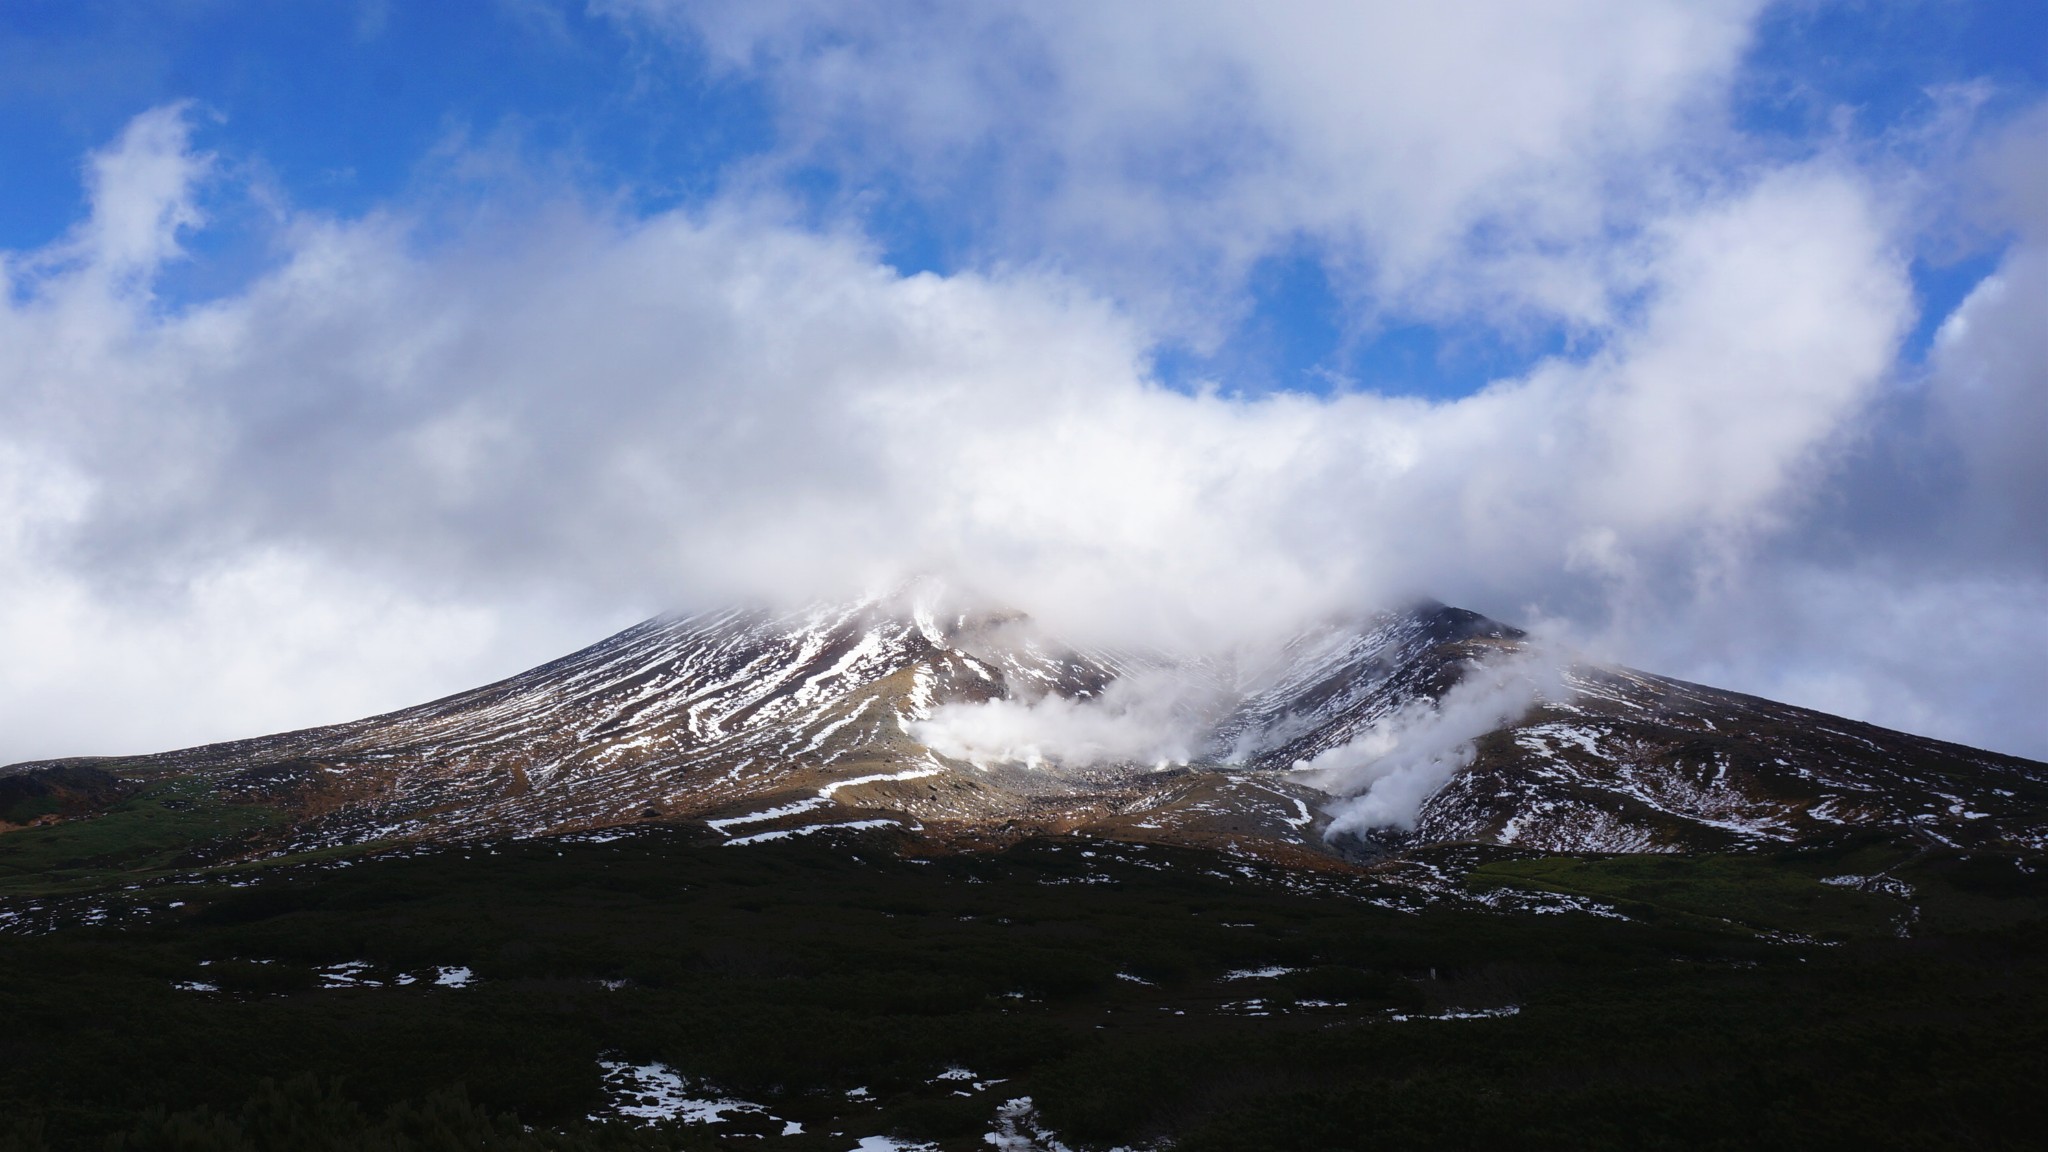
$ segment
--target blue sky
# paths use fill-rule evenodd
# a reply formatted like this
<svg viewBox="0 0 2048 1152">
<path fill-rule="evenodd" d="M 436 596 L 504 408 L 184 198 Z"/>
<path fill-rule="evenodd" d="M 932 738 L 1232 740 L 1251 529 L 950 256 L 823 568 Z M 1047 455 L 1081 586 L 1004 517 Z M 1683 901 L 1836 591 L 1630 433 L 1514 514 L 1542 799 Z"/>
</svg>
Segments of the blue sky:
<svg viewBox="0 0 2048 1152">
<path fill-rule="evenodd" d="M 755 594 L 799 598 L 927 571 L 1105 641 L 1236 643 L 1323 612 L 1425 593 L 1528 624 L 1581 651 L 1937 735 L 2048 756 L 2038 690 L 2048 679 L 2048 349 L 2048 7 L 2000 0 L 1627 0 L 1082 4 L 1079 0 L 520 0 L 14 1 L 0 26 L 0 649 L 36 656 L 0 673 L 0 756 L 143 749 L 343 718 L 461 688 L 558 654 L 640 614 Z"/>
<path fill-rule="evenodd" d="M 185 99 L 198 107 L 197 145 L 220 155 L 225 169 L 205 198 L 216 225 L 198 240 L 200 259 L 166 285 L 170 301 L 228 290 L 262 264 L 261 238 L 235 225 L 262 210 L 248 199 L 259 190 L 285 196 L 297 209 L 355 216 L 387 205 L 519 195 L 454 171 L 451 152 L 500 149 L 593 195 L 642 211 L 705 203 L 728 187 L 732 171 L 779 148 L 774 92 L 756 76 L 709 64 L 700 50 L 573 4 L 533 0 L 455 0 L 433 4 L 329 0 L 275 6 L 214 0 L 148 4 L 22 0 L 0 15 L 7 79 L 0 81 L 0 192 L 10 209 L 0 221 L 0 248 L 33 249 L 60 235 L 83 210 L 79 157 L 111 138 L 140 109 Z M 1913 149 L 1907 137 L 1936 116 L 1940 90 L 1977 85 L 1989 117 L 2029 104 L 2048 86 L 2048 10 L 2034 3 L 1911 1 L 1781 4 L 1761 16 L 1730 94 L 1732 119 L 1763 149 L 1805 154 L 1822 148 Z M 1480 319 L 1401 316 L 1333 287 L 1312 240 L 1263 255 L 1238 285 L 1223 342 L 1212 349 L 1169 340 L 1157 349 L 1160 375 L 1171 382 L 1217 376 L 1243 390 L 1361 387 L 1432 397 L 1461 396 L 1547 356 L 1583 351 L 1590 341 L 1558 324 L 1502 328 Z M 780 172 L 780 186 L 822 219 L 851 218 L 901 270 L 957 272 L 985 251 L 991 222 L 946 196 L 926 196 L 881 172 L 850 176 L 812 165 Z M 1941 319 L 1995 266 L 2006 238 L 1989 233 L 1916 253 L 1913 282 L 1925 305 L 1910 348 L 1922 355 Z"/>
</svg>

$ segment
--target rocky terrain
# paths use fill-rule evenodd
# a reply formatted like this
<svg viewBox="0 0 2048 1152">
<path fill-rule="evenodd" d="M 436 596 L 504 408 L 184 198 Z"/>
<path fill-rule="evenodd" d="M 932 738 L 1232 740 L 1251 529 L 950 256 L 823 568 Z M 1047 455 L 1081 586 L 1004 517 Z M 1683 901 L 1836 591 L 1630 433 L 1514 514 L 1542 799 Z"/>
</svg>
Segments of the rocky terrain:
<svg viewBox="0 0 2048 1152">
<path fill-rule="evenodd" d="M 148 756 L 16 765 L 0 783 L 0 1150 L 493 1148 L 545 1152 L 790 1148 L 791 1152 L 1429 1147 L 1675 1147 L 2032 1147 L 2009 1133 L 2039 1132 L 2048 919 L 2048 767 L 1559 654 L 1511 627 L 1437 603 L 1327 622 L 1271 647 L 1200 656 L 1068 646 L 1017 614 L 941 612 L 884 600 L 653 620 L 505 682 L 353 723 Z"/>
<path fill-rule="evenodd" d="M 894 826 L 952 846 L 995 845 L 1046 833 L 1221 848 L 1312 867 L 1371 859 L 1417 846 L 1472 842 L 1546 851 L 1641 852 L 1711 851 L 1814 841 L 1868 828 L 1938 843 L 2040 848 L 2048 838 L 2048 766 L 1929 740 L 1755 698 L 1540 652 L 1520 630 L 1437 603 L 1331 622 L 1269 652 L 1197 659 L 1062 646 L 1013 613 L 939 614 L 898 597 L 777 612 L 736 611 L 650 620 L 576 653 L 487 687 L 353 723 L 147 756 L 15 765 L 0 782 L 84 774 L 126 786 L 173 779 L 202 782 L 214 798 L 284 809 L 283 849 L 585 831 L 653 821 L 698 823 L 738 846 L 830 829 Z M 1416 742 L 1476 673 L 1539 666 L 1547 687 L 1469 739 L 1439 732 L 1442 781 L 1405 818 L 1331 832 L 1331 813 L 1374 772 L 1375 754 Z M 1059 742 L 964 749 L 946 725 L 994 703 L 1017 723 L 1080 718 L 1113 736 L 1077 751 Z M 1144 724 L 1173 731 L 1163 754 L 1116 747 L 1115 731 Z M 1348 787 L 1312 770 L 1335 759 L 1356 765 Z"/>
</svg>

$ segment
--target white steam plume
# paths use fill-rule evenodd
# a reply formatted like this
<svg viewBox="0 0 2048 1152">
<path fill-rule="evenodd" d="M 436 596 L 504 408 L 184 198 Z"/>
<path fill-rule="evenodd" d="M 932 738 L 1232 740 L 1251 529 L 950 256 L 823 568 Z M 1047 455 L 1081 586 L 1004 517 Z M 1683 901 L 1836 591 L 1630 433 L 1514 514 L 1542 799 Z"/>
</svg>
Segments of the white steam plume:
<svg viewBox="0 0 2048 1152">
<path fill-rule="evenodd" d="M 1333 796 L 1326 839 L 1382 828 L 1414 829 L 1426 802 L 1475 759 L 1474 742 L 1489 733 L 1517 722 L 1540 701 L 1565 699 L 1566 691 L 1558 662 L 1529 650 L 1506 659 L 1470 666 L 1461 680 L 1436 701 L 1414 700 L 1358 737 L 1295 765 L 1295 777 Z"/>
<path fill-rule="evenodd" d="M 1139 670 L 1114 680 L 1096 697 L 1075 700 L 1054 694 L 1027 701 L 1008 699 L 940 705 L 927 720 L 912 724 L 911 735 L 944 756 L 985 766 L 1005 764 L 1083 768 L 1117 764 L 1174 765 L 1196 760 L 1217 714 L 1218 693 L 1162 671 Z"/>
</svg>

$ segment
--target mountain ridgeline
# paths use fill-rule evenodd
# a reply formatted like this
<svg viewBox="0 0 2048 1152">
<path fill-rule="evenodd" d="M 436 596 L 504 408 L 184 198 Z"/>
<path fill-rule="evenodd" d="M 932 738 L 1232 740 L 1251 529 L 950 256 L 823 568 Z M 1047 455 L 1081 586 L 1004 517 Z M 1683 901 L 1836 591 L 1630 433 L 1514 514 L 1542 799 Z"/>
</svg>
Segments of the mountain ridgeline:
<svg viewBox="0 0 2048 1152">
<path fill-rule="evenodd" d="M 1813 843 L 1871 830 L 1932 845 L 2048 847 L 2048 766 L 1626 669 L 1547 658 L 1520 630 L 1438 603 L 1329 623 L 1256 658 L 1193 659 L 1062 646 L 1013 613 L 944 614 L 881 598 L 786 612 L 730 611 L 648 621 L 571 655 L 489 686 L 363 721 L 153 755 L 17 765 L 0 776 L 45 819 L 80 813 L 85 801 L 176 780 L 214 800 L 282 811 L 265 851 L 581 832 L 658 822 L 694 825 L 736 846 L 842 828 L 893 828 L 939 847 L 995 847 L 1046 834 L 1219 849 L 1323 868 L 1444 844 L 1484 844 L 1547 852 L 1709 852 Z M 1334 804 L 1373 784 L 1375 758 L 1414 743 L 1477 671 L 1541 662 L 1549 686 L 1478 732 L 1451 735 L 1437 776 L 1401 817 L 1331 833 Z M 1148 726 L 1174 734 L 1161 748 L 1058 736 L 975 747 L 948 737 L 949 725 L 993 708 L 1028 737 L 1032 724 L 1075 721 L 1092 734 Z M 1336 757 L 1359 765 L 1347 787 L 1305 771 Z"/>
<path fill-rule="evenodd" d="M 2012 1147 L 2038 1144 L 2048 992 L 2048 767 L 1555 653 L 1517 629 L 1438 603 L 1328 622 L 1269 648 L 1198 656 L 1068 645 L 1014 612 L 940 613 L 890 599 L 656 619 L 498 684 L 352 723 L 153 755 L 15 765 L 0 780 L 0 1151 L 379 1152 L 475 1147 L 555 1152 L 1144 1149 Z"/>
</svg>

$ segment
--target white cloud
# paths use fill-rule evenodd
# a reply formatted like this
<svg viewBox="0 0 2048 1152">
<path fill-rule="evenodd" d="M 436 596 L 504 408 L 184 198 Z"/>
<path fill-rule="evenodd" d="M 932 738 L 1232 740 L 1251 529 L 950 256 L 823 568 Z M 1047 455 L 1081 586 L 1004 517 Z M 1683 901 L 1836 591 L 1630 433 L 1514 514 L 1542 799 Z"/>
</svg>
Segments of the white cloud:
<svg viewBox="0 0 2048 1152">
<path fill-rule="evenodd" d="M 1961 522 L 1953 527 L 1981 553 L 1987 552 L 2040 573 L 2048 572 L 2048 318 L 2048 228 L 2039 239 L 2022 240 L 2006 256 L 1995 273 L 1976 287 L 1939 330 L 1934 354 L 1931 396 L 1934 417 L 1959 455 L 1966 490 Z"/>
<path fill-rule="evenodd" d="M 533 618 L 520 618 L 513 605 L 434 602 L 412 588 L 381 585 L 320 558 L 251 551 L 196 572 L 169 593 L 138 597 L 109 597 L 86 583 L 46 570 L 24 572 L 18 556 L 0 564 L 0 640 L 10 657 L 0 667 L 0 761 L 69 755 L 147 752 L 337 721 L 427 700 L 532 665 L 603 634 L 605 622 L 527 604 Z"/>
<path fill-rule="evenodd" d="M 78 727 L 78 711 L 25 702 L 0 757 L 189 738 L 329 719 L 454 688 L 620 612 L 759 595 L 828 594 L 927 569 L 1087 638 L 1221 642 L 1420 592 L 1501 610 L 1532 604 L 1591 634 L 1636 596 L 1654 610 L 1669 581 L 1694 590 L 1741 566 L 1798 509 L 1842 436 L 1864 417 L 1911 310 L 1882 214 L 1851 175 L 1820 164 L 1770 173 L 1705 206 L 1663 217 L 1637 241 L 1644 299 L 1605 350 L 1441 405 L 1360 393 L 1244 399 L 1166 390 L 1143 376 L 1149 331 L 1072 280 L 1031 273 L 898 276 L 853 238 L 800 231 L 738 204 L 626 220 L 569 203 L 429 249 L 413 244 L 399 216 L 285 222 L 281 266 L 234 295 L 178 312 L 151 304 L 147 276 L 104 273 L 170 257 L 200 165 L 177 132 L 135 131 L 109 152 L 108 171 L 189 175 L 104 185 L 94 211 L 156 221 L 157 234 L 66 263 L 33 255 L 9 265 L 14 289 L 0 310 L 0 599 L 0 644 L 38 677 L 18 701 L 86 700 L 125 728 Z M 1608 642 L 1623 654 L 1645 628 L 1624 611 Z M 524 623 L 537 598 L 553 615 Z"/>
<path fill-rule="evenodd" d="M 1639 620 L 1630 643 L 1632 659 L 1660 672 L 1940 738 L 2040 758 L 2048 755 L 2048 714 L 2039 706 L 2048 677 L 2048 582 L 2031 574 L 1972 571 L 1938 554 L 1931 565 L 1908 558 L 1879 556 L 1828 565 L 1801 558 L 1764 556 L 1715 594 L 1672 606 L 1661 618 Z"/>
<path fill-rule="evenodd" d="M 177 234 L 204 221 L 194 201 L 194 184 L 211 169 L 211 157 L 189 151 L 188 105 L 179 104 L 154 109 L 134 118 L 115 145 L 90 157 L 88 183 L 93 209 L 89 224 L 76 236 L 77 256 L 99 270 L 116 275 L 127 273 L 143 275 L 182 253 Z"/>
<path fill-rule="evenodd" d="M 1627 262 L 1613 260 L 1613 241 L 1693 194 L 1698 175 L 1729 147 L 1720 106 L 1762 1 L 1585 0 L 1537 5 L 1495 0 L 1419 4 L 1310 0 L 1252 5 L 1221 0 L 1109 4 L 1046 0 L 967 5 L 729 0 L 610 0 L 598 9 L 676 34 L 715 61 L 771 88 L 783 117 L 786 161 L 829 164 L 855 180 L 908 181 L 922 195 L 998 225 L 987 232 L 994 257 L 1059 264 L 1199 334 L 1249 262 L 1308 237 L 1367 305 L 1413 311 L 1526 311 L 1598 327 L 1636 282 Z"/>
</svg>

